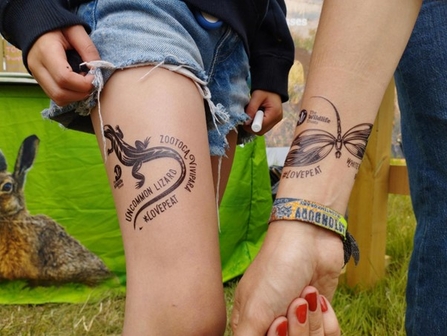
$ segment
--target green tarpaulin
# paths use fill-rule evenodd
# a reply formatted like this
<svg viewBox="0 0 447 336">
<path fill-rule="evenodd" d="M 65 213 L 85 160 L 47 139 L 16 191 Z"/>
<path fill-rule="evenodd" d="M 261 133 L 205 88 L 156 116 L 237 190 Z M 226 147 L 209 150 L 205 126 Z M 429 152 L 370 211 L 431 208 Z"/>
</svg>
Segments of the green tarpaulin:
<svg viewBox="0 0 447 336">
<path fill-rule="evenodd" d="M 0 149 L 4 154 L 8 164 L 8 171 L 12 172 L 21 142 L 30 134 L 36 134 L 40 140 L 36 158 L 30 171 L 28 172 L 24 189 L 27 207 L 31 214 L 45 214 L 63 226 L 69 234 L 77 239 L 89 250 L 99 256 L 116 277 L 97 286 L 91 287 L 79 284 L 69 284 L 57 287 L 28 287 L 24 281 L 0 281 L 0 304 L 60 302 L 80 302 L 101 296 L 110 291 L 125 292 L 125 263 L 121 238 L 111 194 L 95 137 L 92 135 L 63 129 L 58 124 L 41 118 L 40 111 L 48 106 L 48 99 L 36 84 L 13 83 L 5 78 L 0 83 Z M 235 162 L 225 196 L 220 207 L 221 228 L 220 239 L 223 271 L 222 278 L 226 281 L 241 275 L 257 253 L 265 233 L 271 205 L 271 194 L 264 139 L 260 136 L 256 141 L 237 149 Z"/>
</svg>

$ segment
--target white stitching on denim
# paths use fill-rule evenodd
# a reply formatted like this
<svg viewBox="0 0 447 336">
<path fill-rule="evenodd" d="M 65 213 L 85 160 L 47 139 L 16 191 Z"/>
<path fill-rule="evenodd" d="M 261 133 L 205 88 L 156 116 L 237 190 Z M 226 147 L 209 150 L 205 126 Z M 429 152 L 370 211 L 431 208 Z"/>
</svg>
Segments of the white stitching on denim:
<svg viewBox="0 0 447 336">
<path fill-rule="evenodd" d="M 104 82 L 102 74 L 100 68 L 110 69 L 113 70 L 117 68 L 111 63 L 106 61 L 98 60 L 97 61 L 85 62 L 80 65 L 85 65 L 90 69 L 89 73 L 94 75 L 93 85 L 96 87 L 97 95 L 98 115 L 100 122 L 101 136 L 103 144 L 103 151 L 104 161 L 107 162 L 107 153 L 106 140 L 104 134 L 104 125 L 101 110 L 100 94 L 104 86 Z"/>
<path fill-rule="evenodd" d="M 220 234 L 221 232 L 220 222 L 219 209 L 219 201 L 220 201 L 219 196 L 221 177 L 221 171 L 223 156 L 219 156 L 218 165 L 218 169 L 216 185 L 216 202 L 217 212 L 218 230 Z"/>
</svg>

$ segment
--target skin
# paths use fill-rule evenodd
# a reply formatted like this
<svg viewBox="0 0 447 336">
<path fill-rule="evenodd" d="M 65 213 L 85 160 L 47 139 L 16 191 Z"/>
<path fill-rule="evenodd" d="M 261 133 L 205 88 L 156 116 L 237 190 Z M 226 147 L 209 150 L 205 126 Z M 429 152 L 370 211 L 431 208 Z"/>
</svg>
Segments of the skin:
<svg viewBox="0 0 447 336">
<path fill-rule="evenodd" d="M 292 301 L 287 311 L 287 316 L 276 319 L 269 330 L 266 336 L 285 336 L 287 331 L 287 336 L 338 336 L 342 334 L 334 311 L 329 302 L 324 296 L 320 295 L 316 289 L 311 286 L 306 286 L 299 297 Z"/>
<path fill-rule="evenodd" d="M 91 115 L 100 148 L 103 155 L 117 210 L 126 256 L 127 278 L 127 291 L 123 335 L 165 334 L 220 335 L 224 333 L 226 322 L 218 243 L 217 220 L 215 197 L 218 181 L 221 200 L 227 182 L 236 143 L 236 133 L 232 132 L 227 137 L 230 147 L 221 165 L 220 182 L 217 178 L 219 158 L 210 158 L 207 144 L 207 136 L 203 100 L 192 80 L 162 68 L 141 67 L 116 72 L 110 79 L 101 94 L 101 111 L 95 110 Z M 87 97 L 93 89 L 90 75 L 74 73 L 67 61 L 65 50 L 75 49 L 85 62 L 99 59 L 99 54 L 82 27 L 77 26 L 46 33 L 36 41 L 28 55 L 28 65 L 33 75 L 50 98 L 61 106 Z M 163 154 L 156 158 L 150 151 L 165 144 L 160 143 L 163 136 L 174 137 L 187 144 L 195 158 L 197 182 L 186 191 L 186 179 L 174 185 L 167 198 L 160 199 L 158 203 L 146 203 L 148 211 L 169 199 L 171 203 L 164 212 L 148 222 L 144 213 L 135 216 L 133 225 L 126 220 L 129 207 L 144 189 L 154 185 L 156 181 L 152 177 L 165 178 L 172 169 L 183 170 L 169 157 Z M 278 94 L 258 90 L 254 92 L 246 111 L 252 116 L 261 105 L 265 107 L 264 132 L 270 129 L 282 116 L 282 103 Z M 104 137 L 102 125 L 116 131 L 122 140 L 119 150 L 113 149 L 112 135 Z M 186 175 L 190 177 L 192 160 L 188 157 Z M 124 147 L 128 149 L 125 158 L 120 154 Z M 132 111 L 131 118 L 122 111 Z"/>
<path fill-rule="evenodd" d="M 306 90 L 303 99 L 303 108 L 316 111 L 325 117 L 333 116 L 333 109 L 324 102 L 310 98 L 323 95 L 337 107 L 345 130 L 360 124 L 373 122 L 382 97 L 410 34 L 420 6 L 420 1 L 347 0 L 343 2 L 325 2 L 316 39 Z M 134 197 L 133 188 L 114 194 L 129 266 L 129 298 L 126 304 L 124 334 L 138 335 L 151 330 L 182 327 L 182 334 L 218 334 L 223 331 L 225 317 L 221 284 L 216 232 L 206 226 L 198 230 L 200 236 L 187 240 L 188 246 L 198 246 L 193 258 L 182 259 L 176 266 L 180 266 L 179 281 L 168 287 L 174 290 L 165 292 L 147 291 L 148 280 L 158 288 L 166 288 L 173 277 L 151 277 L 160 260 L 176 261 L 182 241 L 189 233 L 169 226 L 162 233 L 144 229 L 144 237 L 132 238 L 134 228 L 128 229 L 124 221 L 125 205 Z M 232 327 L 235 335 L 270 335 L 278 332 L 278 326 L 288 319 L 288 333 L 292 335 L 296 330 L 296 323 L 291 322 L 289 307 L 303 304 L 301 294 L 310 284 L 330 301 L 335 290 L 343 261 L 343 252 L 340 238 L 333 233 L 310 224 L 279 221 L 271 224 L 262 249 L 243 277 L 237 289 L 232 319 Z M 98 53 L 82 27 L 75 26 L 45 34 L 36 41 L 28 56 L 29 68 L 48 96 L 61 106 L 87 97 L 92 89 L 90 76 L 73 73 L 65 57 L 65 50 L 76 49 L 84 61 L 100 59 Z M 320 163 L 322 174 L 318 179 L 311 180 L 282 179 L 277 197 L 297 197 L 321 203 L 341 213 L 345 212 L 356 171 L 346 168 L 346 162 L 329 155 Z M 128 118 L 119 118 L 118 107 L 127 102 L 114 100 L 118 93 L 136 94 L 127 85 L 142 75 L 142 69 L 122 71 L 113 76 L 104 91 L 101 113 L 107 124 L 120 126 L 127 134 L 130 128 L 138 139 L 159 135 L 161 124 L 151 129 L 133 129 Z M 157 106 L 165 111 L 175 111 L 188 106 L 195 119 L 203 115 L 203 104 L 190 84 L 162 72 L 163 79 L 168 83 L 166 91 L 175 89 L 179 96 L 185 89 L 190 91 L 191 100 L 181 106 L 159 106 L 159 99 L 150 96 L 132 109 L 145 115 L 144 106 Z M 255 91 L 246 111 L 252 118 L 260 105 L 266 108 L 262 134 L 271 128 L 283 116 L 279 97 L 271 93 Z M 205 129 L 196 130 L 197 137 L 184 135 L 200 159 L 206 186 L 216 185 L 216 159 L 207 164 L 201 146 L 205 137 Z M 189 219 L 180 217 L 189 206 L 185 202 L 167 213 L 164 219 L 168 223 L 181 219 L 190 226 L 200 216 L 208 218 L 211 223 L 217 221 L 210 209 L 214 206 L 211 202 L 204 206 L 206 212 L 195 209 Z M 191 120 L 178 120 L 179 124 L 163 132 L 180 138 L 181 126 Z M 200 294 L 186 302 L 177 301 L 188 288 L 193 288 Z M 214 199 L 212 187 L 191 193 L 201 195 L 200 199 Z M 114 179 L 114 167 L 119 161 L 111 159 L 105 164 L 110 180 Z M 92 115 L 101 149 L 102 143 L 97 111 Z M 194 288 L 198 276 L 208 279 L 206 288 Z M 318 129 L 333 133 L 333 124 L 319 123 Z M 147 306 L 147 302 L 158 302 L 165 312 L 160 316 L 154 309 L 157 305 Z M 192 274 L 188 269 L 203 264 L 207 270 Z M 296 135 L 311 127 L 316 125 L 302 124 L 297 128 Z M 171 308 L 184 305 L 195 309 L 180 310 Z M 334 328 L 328 327 L 327 331 L 316 335 L 331 334 Z M 232 151 L 229 159 L 223 161 L 227 168 L 231 163 Z M 159 242 L 168 242 L 172 249 L 167 249 Z M 145 92 L 157 86 L 148 83 Z M 202 315 L 207 308 L 215 313 Z M 234 144 L 235 134 L 230 136 L 230 143 Z M 155 315 L 155 320 L 142 318 Z M 172 101 L 167 95 L 163 101 Z M 167 302 L 175 302 L 170 306 L 165 306 Z M 287 166 L 286 171 L 296 168 Z M 333 175 L 342 176 L 334 180 Z"/>
<path fill-rule="evenodd" d="M 100 149 L 105 144 L 107 149 L 113 144 L 108 137 L 104 140 L 98 114 L 101 114 L 104 125 L 120 126 L 123 142 L 131 146 L 136 157 L 147 157 L 136 170 L 131 166 L 124 165 L 119 151 L 109 151 L 105 165 L 110 182 L 114 180 L 116 164 L 122 167 L 123 187 L 112 189 L 125 250 L 127 276 L 125 317 L 123 335 L 178 334 L 218 335 L 225 329 L 225 303 L 223 297 L 218 239 L 217 217 L 213 182 L 212 167 L 207 146 L 202 145 L 207 137 L 203 100 L 193 82 L 186 77 L 161 68 L 140 67 L 117 72 L 110 79 L 101 94 L 101 111 L 97 110 L 91 114 Z M 176 201 L 149 221 L 145 220 L 144 212 L 140 215 L 135 215 L 135 222 L 126 221 L 126 214 L 129 204 L 138 197 L 144 188 L 153 188 L 154 195 L 145 200 L 151 199 L 167 190 L 169 194 L 148 207 L 148 211 L 174 197 Z M 176 184 L 183 168 L 163 150 L 154 160 L 149 160 L 150 151 L 161 147 L 177 150 L 177 148 L 163 142 L 165 136 L 179 139 L 187 145 L 194 160 L 189 157 L 184 160 L 186 177 L 191 175 L 190 163 L 195 162 L 196 183 L 186 191 L 186 179 Z M 158 185 L 156 181 L 163 180 L 173 169 L 177 172 L 166 187 Z M 139 185 L 137 176 L 145 176 L 144 185 Z M 152 69 L 151 75 L 139 80 Z M 146 144 L 140 144 L 145 139 L 149 139 Z"/>
<path fill-rule="evenodd" d="M 316 129 L 337 135 L 333 107 L 322 99 L 311 98 L 318 96 L 324 97 L 334 104 L 340 114 L 343 133 L 357 125 L 373 123 L 383 96 L 412 31 L 421 4 L 421 0 L 407 1 L 368 0 L 362 1 L 324 1 L 301 109 L 317 111 L 318 115 L 331 119 L 330 123 L 303 123 L 296 128 L 295 137 L 308 129 Z M 248 336 L 263 335 L 275 328 L 277 321 L 286 318 L 290 303 L 309 285 L 316 287 L 320 293 L 331 300 L 335 291 L 343 262 L 343 251 L 340 237 L 333 233 L 313 225 L 299 222 L 277 221 L 271 223 L 261 250 L 242 278 L 237 289 L 232 317 L 232 328 L 236 336 Z M 322 204 L 340 213 L 345 213 L 357 170 L 347 166 L 347 159 L 359 161 L 342 147 L 340 159 L 334 155 L 335 150 L 320 161 L 304 168 L 311 169 L 318 166 L 322 173 L 317 176 L 300 179 L 282 178 L 277 197 L 302 198 Z M 283 175 L 303 168 L 304 167 L 284 167 Z"/>
<path fill-rule="evenodd" d="M 74 26 L 60 30 L 52 31 L 41 36 L 32 47 L 30 51 L 27 59 L 30 70 L 32 74 L 39 83 L 48 96 L 60 106 L 63 106 L 75 101 L 81 100 L 88 97 L 93 88 L 92 83 L 93 76 L 84 76 L 73 71 L 66 58 L 65 54 L 66 50 L 74 49 L 78 52 L 82 59 L 86 62 L 100 59 L 99 53 L 82 26 Z"/>
</svg>

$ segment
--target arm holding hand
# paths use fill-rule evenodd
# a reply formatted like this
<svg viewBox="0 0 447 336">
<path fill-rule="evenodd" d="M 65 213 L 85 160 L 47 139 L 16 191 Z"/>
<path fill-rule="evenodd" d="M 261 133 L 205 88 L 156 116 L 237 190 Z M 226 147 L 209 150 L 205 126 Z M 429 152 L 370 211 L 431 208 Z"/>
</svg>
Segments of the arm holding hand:
<svg viewBox="0 0 447 336">
<path fill-rule="evenodd" d="M 257 111 L 262 107 L 264 111 L 264 117 L 262 129 L 255 134 L 261 135 L 265 133 L 281 120 L 283 115 L 282 103 L 288 100 L 288 94 L 287 90 L 288 80 L 288 73 L 293 64 L 294 54 L 294 47 L 292 38 L 285 19 L 286 11 L 286 6 L 284 0 L 270 0 L 267 13 L 253 40 L 250 45 L 250 69 L 251 75 L 250 82 L 252 94 L 251 99 L 246 108 L 247 115 L 253 119 Z M 251 126 L 251 120 L 245 124 L 245 130 L 250 133 L 253 133 Z"/>
<path fill-rule="evenodd" d="M 325 1 L 317 33 L 307 82 L 294 139 L 283 171 L 277 198 L 297 198 L 316 202 L 336 211 L 341 214 L 345 214 L 357 170 L 348 161 L 361 162 L 369 133 L 373 124 L 384 93 L 408 41 L 421 5 L 421 0 L 363 0 Z M 273 321 L 286 316 L 290 303 L 299 296 L 305 286 L 311 285 L 330 300 L 334 294 L 343 262 L 343 249 L 340 235 L 312 224 L 296 221 L 275 221 L 270 224 L 265 241 L 258 255 L 241 280 L 237 289 L 231 324 L 236 335 L 265 335 Z M 294 335 L 293 330 L 289 329 L 289 335 Z"/>
</svg>

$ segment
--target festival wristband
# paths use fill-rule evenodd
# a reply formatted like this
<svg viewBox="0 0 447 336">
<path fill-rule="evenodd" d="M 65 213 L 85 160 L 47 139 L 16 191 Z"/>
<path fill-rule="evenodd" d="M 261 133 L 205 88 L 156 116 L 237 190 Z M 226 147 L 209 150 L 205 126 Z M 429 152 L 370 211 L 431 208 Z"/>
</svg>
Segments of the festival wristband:
<svg viewBox="0 0 447 336">
<path fill-rule="evenodd" d="M 340 235 L 344 240 L 346 237 L 347 223 L 344 217 L 339 213 L 329 208 L 314 202 L 301 199 L 289 198 L 278 198 L 274 200 L 270 221 L 271 222 L 281 220 L 292 220 L 310 223 L 330 230 Z"/>
<path fill-rule="evenodd" d="M 289 198 L 277 198 L 274 202 L 269 223 L 275 221 L 283 220 L 294 221 L 300 221 L 310 223 L 332 231 L 340 235 L 343 241 L 344 255 L 344 263 L 346 264 L 352 256 L 353 257 L 355 264 L 358 264 L 360 256 L 360 252 L 357 244 L 354 238 L 347 230 L 347 221 L 341 214 L 323 205 L 314 202 L 301 199 Z"/>
</svg>

